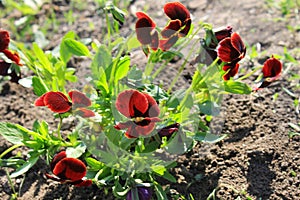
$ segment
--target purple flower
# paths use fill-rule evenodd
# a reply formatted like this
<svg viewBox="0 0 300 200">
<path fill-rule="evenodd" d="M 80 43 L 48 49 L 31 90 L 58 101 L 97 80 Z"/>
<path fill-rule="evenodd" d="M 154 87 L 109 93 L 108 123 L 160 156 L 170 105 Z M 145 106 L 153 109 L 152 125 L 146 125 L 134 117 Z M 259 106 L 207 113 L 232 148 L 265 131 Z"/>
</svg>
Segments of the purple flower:
<svg viewBox="0 0 300 200">
<path fill-rule="evenodd" d="M 137 187 L 137 189 L 139 200 L 150 200 L 152 196 L 152 190 L 150 188 L 144 187 Z M 126 200 L 137 200 L 133 198 L 132 194 L 132 190 L 131 190 L 127 193 Z"/>
</svg>

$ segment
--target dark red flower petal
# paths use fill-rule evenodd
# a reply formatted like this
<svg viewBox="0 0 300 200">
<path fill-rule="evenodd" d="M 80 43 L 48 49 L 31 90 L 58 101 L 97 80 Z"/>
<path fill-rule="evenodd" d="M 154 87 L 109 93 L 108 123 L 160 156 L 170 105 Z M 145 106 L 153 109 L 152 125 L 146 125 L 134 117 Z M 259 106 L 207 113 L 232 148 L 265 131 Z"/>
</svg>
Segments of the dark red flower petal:
<svg viewBox="0 0 300 200">
<path fill-rule="evenodd" d="M 125 136 L 128 138 L 136 138 L 142 136 L 146 136 L 150 134 L 154 129 L 155 127 L 155 123 L 161 121 L 159 118 L 156 117 L 152 118 L 144 118 L 139 121 L 128 121 L 124 123 L 120 123 L 114 127 L 119 130 L 122 129 L 127 129 Z"/>
<path fill-rule="evenodd" d="M 1 52 L 6 49 L 8 48 L 10 40 L 9 32 L 5 30 L 0 30 L 0 52 Z"/>
<path fill-rule="evenodd" d="M 233 77 L 238 73 L 239 65 L 237 62 L 235 65 L 231 66 L 232 65 L 227 65 L 223 66 L 223 70 L 225 71 L 229 71 L 227 73 L 223 75 L 223 79 L 226 81 L 230 79 L 230 77 Z"/>
<path fill-rule="evenodd" d="M 158 131 L 158 135 L 161 137 L 167 136 L 166 137 L 169 139 L 172 135 L 173 133 L 177 132 L 180 126 L 180 124 L 179 123 L 175 123 L 173 124 L 172 124 L 163 128 Z"/>
<path fill-rule="evenodd" d="M 217 50 L 218 57 L 224 62 L 231 62 L 239 58 L 240 54 L 241 53 L 232 46 L 231 38 L 224 38 L 219 44 L 219 46 Z"/>
<path fill-rule="evenodd" d="M 160 110 L 158 105 L 156 101 L 153 97 L 146 93 L 144 93 L 144 95 L 147 99 L 148 103 L 148 107 L 147 111 L 143 117 L 148 117 L 152 118 L 157 117 L 159 116 Z"/>
<path fill-rule="evenodd" d="M 116 102 L 116 107 L 120 113 L 129 118 L 138 117 L 139 117 L 147 111 L 148 107 L 148 101 L 145 95 L 142 93 L 136 90 L 125 90 L 118 95 Z"/>
<path fill-rule="evenodd" d="M 86 187 L 92 185 L 92 180 L 79 180 L 77 181 L 71 182 L 69 183 L 77 187 Z"/>
<path fill-rule="evenodd" d="M 150 44 L 152 40 L 152 36 L 151 33 L 152 29 L 150 23 L 146 20 L 148 19 L 143 18 L 141 19 L 139 19 L 136 23 L 136 32 L 137 38 L 142 45 L 146 45 Z"/>
<path fill-rule="evenodd" d="M 0 75 L 3 76 L 7 76 L 8 75 L 8 71 L 11 65 L 11 63 L 8 63 L 2 60 L 0 60 Z"/>
<path fill-rule="evenodd" d="M 164 51 L 166 51 L 170 49 L 177 41 L 178 40 L 178 36 L 176 35 L 168 39 L 164 40 L 160 40 L 159 44 L 159 48 Z"/>
<path fill-rule="evenodd" d="M 231 43 L 232 45 L 239 53 L 240 54 L 245 54 L 246 48 L 240 36 L 238 35 L 240 34 L 234 33 L 231 36 Z M 243 55 L 242 55 L 241 59 L 242 58 L 245 56 Z"/>
<path fill-rule="evenodd" d="M 6 49 L 2 51 L 6 56 L 8 58 L 18 65 L 20 66 L 24 65 L 20 63 L 21 61 L 20 57 L 17 52 L 13 52 L 7 49 Z"/>
<path fill-rule="evenodd" d="M 180 20 L 178 19 L 174 20 L 171 20 L 167 26 L 161 31 L 161 34 L 163 38 L 169 38 L 173 35 L 178 31 L 180 30 L 182 24 Z"/>
<path fill-rule="evenodd" d="M 178 36 L 183 37 L 184 37 L 188 34 L 191 27 L 191 19 L 189 18 L 185 21 L 184 25 L 185 23 L 185 27 L 180 31 L 180 35 Z"/>
<path fill-rule="evenodd" d="M 54 92 L 50 91 L 52 92 L 47 92 L 43 98 L 44 100 L 44 105 L 48 107 L 51 111 L 58 113 L 64 113 L 70 110 L 72 105 L 72 104 L 64 94 L 60 92 Z"/>
<path fill-rule="evenodd" d="M 65 158 L 67 157 L 66 152 L 67 151 L 62 151 L 60 152 L 54 156 L 51 163 L 50 164 L 51 171 L 53 171 L 54 168 L 57 163 L 64 158 Z"/>
<path fill-rule="evenodd" d="M 72 101 L 73 105 L 75 108 L 82 107 L 86 107 L 91 106 L 91 100 L 84 94 L 78 91 L 74 90 L 72 92 L 71 90 L 68 94 L 70 97 Z"/>
<path fill-rule="evenodd" d="M 153 30 L 156 26 L 156 25 L 154 21 L 153 21 L 151 17 L 149 17 L 146 13 L 142 12 L 136 12 L 136 17 L 137 15 L 138 19 L 146 19 L 148 22 L 149 25 L 151 25 L 146 27 L 151 27 Z"/>
<path fill-rule="evenodd" d="M 151 122 L 149 119 L 149 121 L 145 119 L 140 123 L 148 123 L 147 125 L 141 126 L 139 125 L 134 127 L 134 129 L 131 134 L 131 136 L 137 136 L 135 137 L 142 136 L 146 136 L 148 135 L 154 130 L 155 126 L 155 122 Z"/>
<path fill-rule="evenodd" d="M 230 26 L 228 26 L 224 29 L 222 29 L 214 32 L 216 38 L 218 42 L 219 42 L 224 39 L 228 37 L 231 37 L 232 31 L 232 27 Z"/>
<path fill-rule="evenodd" d="M 125 134 L 126 137 L 129 138 L 136 138 L 142 136 L 146 136 L 148 135 L 154 130 L 155 126 L 155 122 L 151 122 L 151 120 L 149 119 L 143 119 L 142 121 L 138 122 L 138 124 L 134 122 L 132 122 L 131 126 L 128 128 Z"/>
<path fill-rule="evenodd" d="M 54 175 L 58 176 L 59 178 L 67 180 L 76 181 L 82 179 L 86 174 L 86 167 L 84 163 L 80 160 L 75 158 L 64 158 L 58 162 L 57 163 L 52 171 Z"/>
<path fill-rule="evenodd" d="M 11 63 L 8 63 L 2 60 L 0 60 L 0 75 L 3 76 L 10 76 L 10 81 L 13 82 L 18 83 L 18 82 L 21 78 L 21 74 L 16 72 L 16 70 L 9 70 L 11 69 L 10 66 L 11 68 Z"/>
<path fill-rule="evenodd" d="M 271 78 L 279 76 L 282 70 L 282 63 L 277 59 L 273 57 L 271 58 L 270 58 L 266 60 L 262 69 L 264 79 L 265 78 Z"/>
<path fill-rule="evenodd" d="M 46 103 L 45 105 L 44 99 L 47 94 L 46 92 L 45 94 L 44 94 L 35 100 L 34 105 L 37 106 L 46 106 Z"/>
<path fill-rule="evenodd" d="M 114 128 L 118 130 L 127 129 L 132 126 L 133 121 L 132 123 L 132 121 L 128 121 L 123 123 L 121 122 L 114 126 Z"/>
<path fill-rule="evenodd" d="M 156 51 L 158 49 L 159 43 L 159 39 L 158 32 L 155 30 L 154 30 L 152 35 L 151 36 L 151 42 L 150 47 L 151 45 L 152 50 Z"/>
<path fill-rule="evenodd" d="M 184 5 L 179 2 L 170 2 L 165 4 L 164 9 L 165 14 L 171 19 L 173 20 L 178 19 L 183 23 L 184 23 L 186 19 L 190 18 L 190 14 L 188 10 Z"/>
<path fill-rule="evenodd" d="M 84 108 L 79 108 L 75 110 L 75 114 L 76 114 L 84 118 L 94 117 L 95 115 L 96 114 L 92 111 L 88 109 Z"/>
<path fill-rule="evenodd" d="M 136 30 L 137 38 L 141 44 L 145 45 L 152 44 L 153 47 L 154 49 L 155 47 L 155 45 L 153 45 L 156 42 L 154 41 L 158 41 L 158 33 L 154 30 L 156 26 L 155 22 L 145 13 L 141 12 L 137 12 L 136 15 L 138 18 L 138 19 L 135 26 Z M 156 46 L 158 46 L 157 44 Z"/>
</svg>

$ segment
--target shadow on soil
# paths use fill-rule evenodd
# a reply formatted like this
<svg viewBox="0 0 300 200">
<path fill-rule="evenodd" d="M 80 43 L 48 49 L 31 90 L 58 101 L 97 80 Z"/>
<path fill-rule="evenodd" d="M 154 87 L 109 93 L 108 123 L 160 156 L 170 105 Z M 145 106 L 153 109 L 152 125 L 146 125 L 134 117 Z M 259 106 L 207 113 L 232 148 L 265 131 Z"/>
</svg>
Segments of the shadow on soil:
<svg viewBox="0 0 300 200">
<path fill-rule="evenodd" d="M 256 152 L 251 152 L 249 155 L 250 159 L 249 164 L 247 176 L 247 181 L 249 182 L 248 193 L 255 197 L 257 199 L 269 199 L 270 195 L 274 192 L 272 190 L 271 184 L 276 175 L 274 174 L 276 173 L 270 170 L 271 166 L 271 162 L 273 158 L 273 155 L 267 154 L 263 152 L 259 151 L 254 151 Z"/>
</svg>

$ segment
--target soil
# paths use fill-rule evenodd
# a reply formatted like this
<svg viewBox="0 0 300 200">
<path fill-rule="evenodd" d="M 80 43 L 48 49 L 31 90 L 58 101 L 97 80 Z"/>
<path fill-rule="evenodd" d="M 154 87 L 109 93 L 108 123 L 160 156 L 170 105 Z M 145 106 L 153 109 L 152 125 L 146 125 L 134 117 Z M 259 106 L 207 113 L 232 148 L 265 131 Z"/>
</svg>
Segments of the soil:
<svg viewBox="0 0 300 200">
<path fill-rule="evenodd" d="M 218 134 L 229 134 L 226 139 L 216 144 L 197 144 L 192 151 L 178 157 L 178 166 L 170 171 L 177 179 L 177 183 L 173 184 L 160 180 L 164 187 L 170 187 L 170 193 L 193 194 L 194 199 L 206 199 L 214 194 L 216 199 L 280 199 L 293 200 L 300 199 L 300 151 L 299 146 L 300 136 L 289 138 L 288 133 L 293 130 L 288 123 L 299 124 L 299 113 L 294 105 L 294 100 L 299 97 L 300 91 L 295 87 L 299 80 L 290 81 L 290 71 L 299 75 L 299 66 L 293 65 L 276 83 L 250 96 L 236 95 L 225 95 L 222 106 L 221 121 L 222 130 Z M 300 33 L 296 31 L 287 30 L 287 25 L 295 27 L 299 21 L 299 15 L 290 15 L 286 21 L 279 9 L 267 7 L 265 1 L 257 0 L 237 1 L 211 0 L 180 1 L 190 9 L 195 22 L 202 21 L 212 23 L 214 27 L 218 27 L 230 25 L 238 32 L 250 47 L 255 46 L 262 52 L 259 57 L 252 61 L 247 57 L 242 64 L 241 76 L 254 65 L 261 65 L 267 56 L 274 54 L 283 54 L 284 46 L 299 62 Z M 41 159 L 26 175 L 25 182 L 21 184 L 22 178 L 14 179 L 16 188 L 21 190 L 19 199 L 114 199 L 110 192 L 99 189 L 95 186 L 84 188 L 78 188 L 59 184 L 45 178 L 43 174 L 49 169 Z M 4 82 L 0 94 L 0 120 L 19 124 L 31 129 L 35 119 L 46 119 L 49 124 L 54 124 L 52 114 L 45 109 L 36 108 L 32 105 L 36 97 L 31 89 L 14 83 Z M 85 38 L 101 39 L 104 25 L 98 14 L 97 5 L 91 1 L 86 1 L 84 10 L 74 9 L 73 14 L 76 19 L 74 23 L 68 24 L 63 14 L 73 6 L 67 1 L 54 1 L 55 12 L 60 25 L 57 30 L 50 30 L 47 39 L 52 42 L 45 49 L 51 49 L 56 46 L 63 35 L 70 30 L 74 30 L 80 37 Z M 166 1 L 140 1 L 133 1 L 127 9 L 129 16 L 121 29 L 122 34 L 126 35 L 132 30 L 135 20 L 134 13 L 147 7 L 148 13 L 157 23 L 162 28 L 165 24 L 162 7 Z M 12 192 L 5 174 L 5 169 L 0 169 L 0 196 L 4 199 L 9 199 Z M 77 75 L 84 80 L 89 62 L 83 59 L 73 59 L 71 64 L 77 68 Z M 132 53 L 132 63 L 142 67 L 147 60 L 139 48 Z M 51 5 L 45 4 L 35 21 L 36 25 L 43 24 Z M 170 80 L 173 75 L 172 70 L 177 70 L 178 64 L 174 63 L 170 67 L 168 73 L 164 73 L 160 80 Z M 4 151 L 11 144 L 0 138 L 0 152 Z M 7 19 L 21 14 L 15 11 L 8 15 Z M 190 66 L 184 73 L 192 73 L 194 66 Z M 88 28 L 91 21 L 95 24 L 96 29 Z M 293 91 L 294 96 L 287 93 L 283 88 Z M 32 38 L 25 38 L 27 42 L 31 42 Z M 21 151 L 24 157 L 27 149 Z M 183 77 L 181 82 L 188 82 Z M 277 99 L 273 94 L 278 94 Z"/>
</svg>

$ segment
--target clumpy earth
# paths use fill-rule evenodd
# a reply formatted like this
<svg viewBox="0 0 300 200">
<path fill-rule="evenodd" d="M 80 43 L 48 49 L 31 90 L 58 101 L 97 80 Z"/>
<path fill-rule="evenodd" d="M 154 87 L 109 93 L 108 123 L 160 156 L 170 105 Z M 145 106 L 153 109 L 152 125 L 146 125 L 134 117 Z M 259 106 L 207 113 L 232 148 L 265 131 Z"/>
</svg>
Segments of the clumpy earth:
<svg viewBox="0 0 300 200">
<path fill-rule="evenodd" d="M 222 105 L 222 111 L 219 117 L 218 125 L 222 127 L 217 134 L 228 134 L 227 138 L 216 144 L 197 144 L 192 151 L 178 157 L 178 165 L 170 171 L 177 179 L 177 183 L 171 184 L 163 180 L 160 181 L 166 187 L 170 187 L 169 199 L 174 194 L 183 194 L 187 196 L 190 192 L 195 199 L 206 199 L 213 196 L 217 199 L 287 199 L 294 200 L 300 198 L 300 136 L 289 137 L 289 132 L 294 131 L 288 123 L 299 124 L 299 112 L 293 101 L 299 98 L 300 92 L 298 87 L 299 80 L 290 80 L 291 74 L 299 74 L 299 65 L 285 65 L 283 74 L 279 80 L 268 88 L 259 91 L 250 96 L 236 95 L 225 95 Z M 250 47 L 255 46 L 260 56 L 252 60 L 248 55 L 241 64 L 241 76 L 254 66 L 262 65 L 267 56 L 274 54 L 283 55 L 284 46 L 296 60 L 300 60 L 299 50 L 300 42 L 299 30 L 291 31 L 287 27 L 296 27 L 299 16 L 293 13 L 285 19 L 279 9 L 269 7 L 264 1 L 256 0 L 241 1 L 207 0 L 180 1 L 191 10 L 194 22 L 203 21 L 210 23 L 215 27 L 231 25 L 241 36 L 248 46 L 248 52 L 252 52 Z M 48 170 L 45 161 L 41 160 L 26 174 L 24 183 L 21 178 L 17 178 L 14 182 L 16 189 L 20 191 L 20 199 L 114 199 L 110 192 L 99 189 L 95 186 L 84 188 L 77 188 L 66 185 L 61 185 L 45 178 L 44 173 Z M 59 39 L 70 30 L 74 30 L 81 38 L 88 37 L 101 40 L 103 34 L 104 20 L 100 19 L 96 4 L 88 0 L 83 10 L 75 7 L 73 15 L 77 19 L 74 23 L 68 24 L 63 14 L 75 6 L 68 1 L 54 1 L 53 5 L 45 4 L 34 22 L 38 25 L 43 24 L 51 7 L 55 10 L 57 19 L 60 23 L 59 28 L 55 30 L 50 30 L 46 36 L 50 43 L 44 48 L 52 49 L 59 43 Z M 51 124 L 55 123 L 51 113 L 44 109 L 34 107 L 33 103 L 36 97 L 31 89 L 9 82 L 1 82 L 2 88 L 0 92 L 0 120 L 20 124 L 30 129 L 35 119 L 45 119 Z M 121 29 L 122 34 L 131 33 L 135 20 L 134 12 L 148 8 L 147 13 L 156 21 L 158 26 L 163 27 L 166 22 L 162 8 L 165 1 L 147 1 L 141 0 L 132 2 L 128 7 L 128 17 Z M 0 173 L 0 196 L 4 199 L 9 199 L 12 192 L 5 174 L 5 169 L 1 168 Z M 73 59 L 71 65 L 77 67 L 77 75 L 84 80 L 89 62 L 83 59 Z M 142 68 L 146 59 L 139 48 L 132 53 L 132 63 Z M 169 80 L 179 67 L 176 62 L 171 64 L 169 70 L 158 78 L 161 80 Z M 18 11 L 14 11 L 1 20 L 1 24 L 6 24 L 9 18 L 21 15 Z M 0 143 L 0 153 L 12 145 L 1 138 Z M 192 74 L 194 66 L 189 66 L 184 73 Z M 91 21 L 95 24 L 96 29 L 88 28 Z M 26 156 L 26 149 L 20 149 L 24 157 Z M 25 42 L 32 42 L 33 38 L 28 37 Z M 255 77 L 248 81 L 251 86 L 255 85 L 252 81 Z M 203 38 L 203 31 L 199 36 Z M 189 82 L 182 77 L 182 81 Z M 292 95 L 285 91 L 292 91 Z"/>
</svg>

